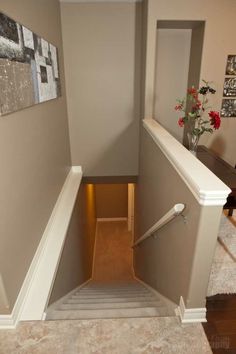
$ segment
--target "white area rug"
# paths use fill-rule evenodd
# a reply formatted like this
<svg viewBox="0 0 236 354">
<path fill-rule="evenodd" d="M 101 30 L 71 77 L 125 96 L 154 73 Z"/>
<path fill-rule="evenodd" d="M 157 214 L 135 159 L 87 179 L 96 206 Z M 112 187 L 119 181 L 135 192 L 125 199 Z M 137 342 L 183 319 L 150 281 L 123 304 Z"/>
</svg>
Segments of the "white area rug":
<svg viewBox="0 0 236 354">
<path fill-rule="evenodd" d="M 236 228 L 235 217 L 230 220 L 222 213 L 222 217 L 219 232 L 219 240 L 217 243 L 214 259 L 213 263 L 209 282 L 207 295 L 210 296 L 218 294 L 223 294 L 236 293 Z"/>
<path fill-rule="evenodd" d="M 226 249 L 232 256 L 235 261 L 236 261 L 236 222 L 234 226 L 234 220 L 233 218 L 229 220 L 230 219 L 226 217 L 224 213 L 223 212 L 221 219 L 220 227 L 218 236 L 220 240 Z"/>
</svg>

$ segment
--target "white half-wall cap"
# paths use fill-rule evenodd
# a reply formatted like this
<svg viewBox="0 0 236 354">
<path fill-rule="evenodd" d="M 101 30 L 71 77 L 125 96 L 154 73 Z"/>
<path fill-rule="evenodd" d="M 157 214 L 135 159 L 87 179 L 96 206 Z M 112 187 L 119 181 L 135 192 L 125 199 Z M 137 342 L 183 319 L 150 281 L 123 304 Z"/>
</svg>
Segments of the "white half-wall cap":
<svg viewBox="0 0 236 354">
<path fill-rule="evenodd" d="M 132 3 L 141 2 L 144 0 L 59 0 L 59 2 L 64 3 Z"/>
</svg>

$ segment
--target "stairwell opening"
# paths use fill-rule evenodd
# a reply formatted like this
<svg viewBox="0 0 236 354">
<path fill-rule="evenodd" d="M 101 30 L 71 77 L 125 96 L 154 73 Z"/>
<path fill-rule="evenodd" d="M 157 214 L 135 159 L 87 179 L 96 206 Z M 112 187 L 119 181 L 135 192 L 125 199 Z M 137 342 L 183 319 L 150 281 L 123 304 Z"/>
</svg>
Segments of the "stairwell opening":
<svg viewBox="0 0 236 354">
<path fill-rule="evenodd" d="M 68 231 L 69 233 L 64 248 L 48 307 L 46 311 L 46 320 L 73 319 L 115 318 L 138 317 L 168 316 L 171 312 L 162 299 L 154 290 L 135 277 L 133 265 L 133 252 L 135 189 L 135 183 L 84 183 L 78 197 L 78 204 L 75 210 L 74 221 Z M 81 240 L 76 244 L 71 236 L 76 228 L 80 231 L 76 236 Z M 84 248 L 78 252 L 79 261 L 72 256 L 77 248 Z M 69 278 L 73 278 L 73 282 L 69 286 L 65 286 Z M 71 261 L 75 263 L 77 267 L 70 268 Z M 77 275 L 77 281 L 76 285 L 74 279 Z M 75 272 L 71 277 L 70 271 Z"/>
<path fill-rule="evenodd" d="M 133 260 L 133 252 L 132 248 L 133 240 L 133 236 L 132 232 L 133 228 L 133 201 L 131 198 L 135 196 L 130 191 L 135 189 L 133 184 L 95 184 L 96 198 L 97 225 L 94 252 L 94 257 L 92 279 L 95 282 L 112 283 L 134 281 Z"/>
</svg>

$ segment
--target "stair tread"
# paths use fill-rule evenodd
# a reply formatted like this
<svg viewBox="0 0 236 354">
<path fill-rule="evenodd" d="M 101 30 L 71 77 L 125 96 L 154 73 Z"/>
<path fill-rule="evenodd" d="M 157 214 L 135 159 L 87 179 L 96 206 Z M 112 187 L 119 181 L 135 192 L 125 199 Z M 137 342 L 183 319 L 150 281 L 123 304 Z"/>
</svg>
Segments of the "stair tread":
<svg viewBox="0 0 236 354">
<path fill-rule="evenodd" d="M 133 293 L 135 294 L 128 293 L 122 294 L 118 293 L 106 294 L 96 294 L 96 293 L 89 295 L 85 295 L 78 293 L 80 294 L 75 294 L 70 297 L 73 299 L 77 298 L 80 299 L 89 299 L 104 298 L 102 299 L 109 298 L 128 298 L 135 297 L 139 298 L 143 297 L 143 298 L 147 297 L 156 296 L 151 293 Z"/>
<path fill-rule="evenodd" d="M 96 293 L 96 294 L 117 293 L 149 293 L 151 292 L 147 289 L 130 289 L 126 290 L 120 289 L 113 289 L 95 290 L 84 290 L 83 289 L 76 291 L 75 294 L 92 294 Z"/>
<path fill-rule="evenodd" d="M 151 301 L 147 302 L 135 302 L 111 303 L 64 303 L 59 306 L 58 309 L 62 310 L 66 310 L 66 309 L 70 310 L 83 309 L 105 309 L 132 308 L 137 308 L 154 307 L 158 308 L 159 307 L 163 307 L 163 302 L 159 301 Z"/>
<path fill-rule="evenodd" d="M 124 289 L 122 290 L 135 289 L 139 290 L 142 289 L 147 289 L 146 287 L 142 286 L 127 286 L 119 285 L 121 286 L 109 285 L 104 285 L 100 286 L 92 286 L 82 287 L 81 290 L 96 290 L 113 289 L 119 289 L 117 290 Z"/>
<path fill-rule="evenodd" d="M 153 296 L 149 296 L 144 298 L 140 297 L 127 297 L 129 298 L 123 297 L 104 298 L 70 298 L 63 301 L 63 303 L 67 302 L 68 303 L 105 303 L 112 302 L 116 303 L 121 302 L 132 302 L 137 301 L 135 302 L 151 301 L 155 301 L 159 300 L 157 297 Z"/>
<path fill-rule="evenodd" d="M 65 310 L 55 310 L 47 313 L 46 319 L 70 319 L 103 318 L 109 318 L 142 317 L 168 316 L 169 316 L 168 310 L 164 307 L 158 307 L 160 308 L 152 307 L 145 307 L 147 308 L 117 309 L 109 309 L 87 310 L 75 310 L 71 311 Z"/>
</svg>

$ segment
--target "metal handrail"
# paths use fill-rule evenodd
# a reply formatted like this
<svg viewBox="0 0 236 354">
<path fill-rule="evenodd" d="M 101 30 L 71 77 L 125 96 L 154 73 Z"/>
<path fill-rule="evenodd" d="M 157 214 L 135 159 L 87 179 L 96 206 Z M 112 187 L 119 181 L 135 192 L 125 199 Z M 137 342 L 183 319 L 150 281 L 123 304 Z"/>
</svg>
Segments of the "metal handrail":
<svg viewBox="0 0 236 354">
<path fill-rule="evenodd" d="M 173 208 L 171 209 L 157 222 L 142 236 L 134 243 L 132 247 L 135 247 L 152 235 L 158 230 L 168 223 L 176 217 L 180 215 L 181 215 L 185 208 L 186 207 L 185 204 L 179 203 L 180 204 L 175 204 Z"/>
</svg>

